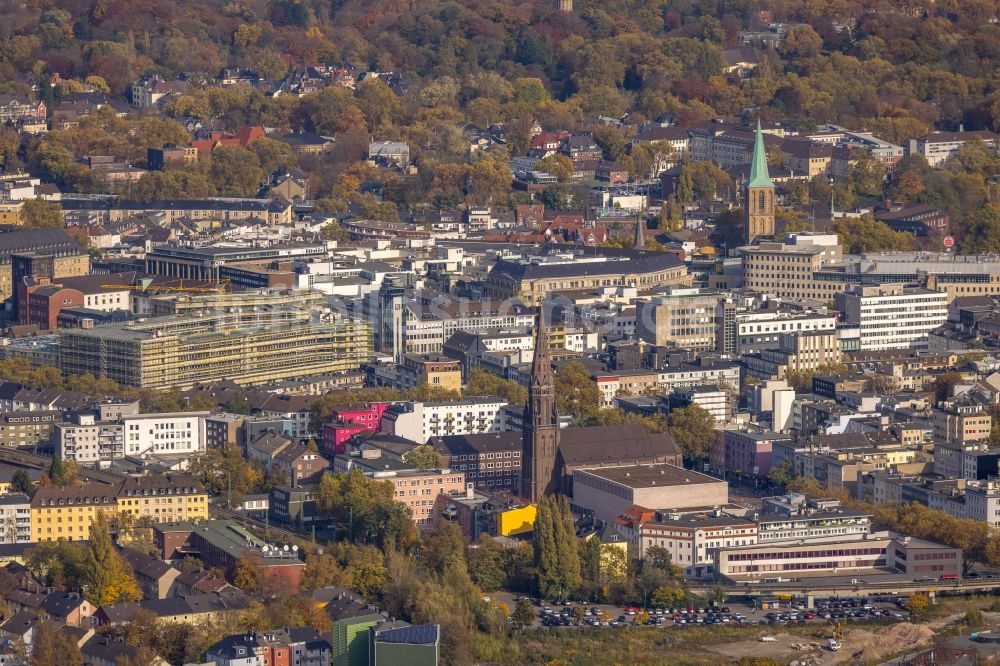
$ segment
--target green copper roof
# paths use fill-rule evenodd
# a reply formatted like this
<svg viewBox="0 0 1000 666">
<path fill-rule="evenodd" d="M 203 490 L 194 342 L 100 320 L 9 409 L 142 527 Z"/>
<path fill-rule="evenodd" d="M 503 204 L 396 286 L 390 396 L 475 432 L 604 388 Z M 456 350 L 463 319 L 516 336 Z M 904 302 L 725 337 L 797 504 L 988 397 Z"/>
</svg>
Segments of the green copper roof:
<svg viewBox="0 0 1000 666">
<path fill-rule="evenodd" d="M 756 131 L 754 147 L 749 178 L 747 184 L 747 188 L 773 188 L 774 186 L 769 176 L 763 136 L 759 119 L 758 120 Z"/>
</svg>

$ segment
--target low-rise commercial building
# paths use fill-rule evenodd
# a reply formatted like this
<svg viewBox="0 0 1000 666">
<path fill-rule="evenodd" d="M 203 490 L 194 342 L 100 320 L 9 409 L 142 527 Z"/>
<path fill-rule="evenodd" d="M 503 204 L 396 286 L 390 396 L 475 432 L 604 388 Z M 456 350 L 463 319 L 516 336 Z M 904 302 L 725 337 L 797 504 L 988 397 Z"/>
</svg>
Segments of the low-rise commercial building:
<svg viewBox="0 0 1000 666">
<path fill-rule="evenodd" d="M 652 465 L 628 465 L 590 469 L 577 469 L 573 471 L 573 506 L 579 510 L 590 513 L 597 519 L 606 522 L 611 522 L 631 506 L 638 505 L 652 509 L 668 511 L 699 508 L 711 508 L 725 505 L 728 501 L 728 484 L 722 480 L 669 464 Z"/>
<path fill-rule="evenodd" d="M 853 541 L 829 541 L 781 544 L 753 544 L 743 547 L 721 547 L 715 555 L 717 576 L 738 581 L 808 575 L 863 573 L 867 571 L 881 571 L 907 574 L 916 577 L 960 576 L 963 568 L 962 550 L 911 537 L 888 533 L 866 535 Z"/>
<path fill-rule="evenodd" d="M 587 257 L 566 253 L 562 255 L 549 255 L 541 260 L 521 261 L 499 260 L 491 270 L 484 286 L 485 296 L 498 301 L 517 298 L 529 305 L 537 305 L 552 292 L 629 285 L 647 289 L 672 285 L 689 287 L 693 279 L 680 259 L 672 253 L 642 253 L 622 251 L 619 256 Z"/>
<path fill-rule="evenodd" d="M 751 520 L 723 514 L 720 510 L 685 516 L 680 513 L 658 514 L 657 519 L 643 523 L 639 537 L 639 553 L 641 557 L 653 546 L 666 549 L 673 563 L 682 568 L 686 577 L 695 578 L 715 578 L 717 551 L 723 548 L 747 546 L 757 543 L 757 524 Z"/>
<path fill-rule="evenodd" d="M 784 496 L 765 498 L 758 520 L 758 542 L 762 544 L 787 541 L 823 540 L 853 540 L 869 533 L 871 524 L 871 515 L 865 512 L 844 507 L 836 500 L 810 497 L 800 494 L 791 494 Z"/>
<path fill-rule="evenodd" d="M 157 523 L 153 525 L 153 538 L 157 556 L 165 560 L 181 560 L 188 554 L 194 554 L 202 561 L 206 568 L 217 567 L 231 577 L 242 557 L 258 557 L 265 576 L 293 591 L 297 591 L 306 564 L 299 558 L 297 546 L 288 549 L 264 542 L 232 521 L 220 520 L 200 520 Z"/>
<path fill-rule="evenodd" d="M 398 366 L 398 389 L 405 390 L 419 386 L 440 388 L 458 393 L 461 389 L 462 380 L 461 369 L 459 362 L 444 356 L 434 355 L 404 355 L 401 362 Z"/>
</svg>

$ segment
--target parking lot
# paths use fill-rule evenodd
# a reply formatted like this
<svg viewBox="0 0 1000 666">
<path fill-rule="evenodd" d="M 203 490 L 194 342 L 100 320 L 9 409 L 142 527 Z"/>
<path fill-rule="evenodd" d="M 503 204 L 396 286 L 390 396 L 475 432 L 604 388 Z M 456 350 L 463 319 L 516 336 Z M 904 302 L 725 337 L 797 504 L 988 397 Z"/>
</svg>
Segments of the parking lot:
<svg viewBox="0 0 1000 666">
<path fill-rule="evenodd" d="M 805 600 L 793 600 L 782 603 L 778 608 L 758 609 L 750 602 L 733 602 L 717 607 L 640 608 L 636 606 L 623 607 L 595 604 L 563 603 L 551 604 L 543 602 L 537 609 L 537 625 L 548 627 L 575 627 L 598 626 L 612 627 L 637 626 L 683 627 L 688 626 L 767 626 L 777 628 L 811 623 L 846 624 L 881 621 L 888 622 L 909 620 L 909 614 L 903 609 L 904 599 L 829 598 L 815 600 L 815 609 L 806 608 Z"/>
</svg>

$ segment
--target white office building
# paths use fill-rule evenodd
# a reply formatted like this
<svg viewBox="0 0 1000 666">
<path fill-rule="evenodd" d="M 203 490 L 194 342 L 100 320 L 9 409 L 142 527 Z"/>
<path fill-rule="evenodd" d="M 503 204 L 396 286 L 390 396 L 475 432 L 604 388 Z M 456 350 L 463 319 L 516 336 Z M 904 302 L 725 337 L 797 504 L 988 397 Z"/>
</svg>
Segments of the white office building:
<svg viewBox="0 0 1000 666">
<path fill-rule="evenodd" d="M 837 294 L 835 301 L 837 309 L 843 313 L 846 323 L 860 326 L 860 350 L 865 351 L 896 349 L 927 350 L 929 332 L 947 322 L 947 294 L 922 288 L 909 288 L 896 283 L 876 286 L 854 286 L 851 291 Z"/>
<path fill-rule="evenodd" d="M 127 415 L 115 420 L 100 421 L 96 412 L 81 412 L 72 416 L 70 421 L 56 425 L 53 434 L 53 444 L 59 455 L 65 460 L 71 460 L 84 465 L 108 466 L 114 460 L 128 456 L 139 457 L 148 455 L 167 456 L 188 456 L 203 453 L 206 447 L 205 419 L 209 412 L 170 413 Z"/>
</svg>

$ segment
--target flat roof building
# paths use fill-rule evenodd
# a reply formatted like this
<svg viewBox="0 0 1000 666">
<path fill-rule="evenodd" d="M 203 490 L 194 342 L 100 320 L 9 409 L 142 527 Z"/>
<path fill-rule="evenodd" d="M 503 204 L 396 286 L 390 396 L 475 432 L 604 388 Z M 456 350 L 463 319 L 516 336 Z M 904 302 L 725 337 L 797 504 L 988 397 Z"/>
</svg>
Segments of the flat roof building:
<svg viewBox="0 0 1000 666">
<path fill-rule="evenodd" d="M 728 486 L 725 481 L 670 464 L 649 465 L 632 465 L 617 467 L 574 469 L 573 474 L 573 505 L 581 510 L 591 512 L 595 518 L 610 523 L 633 504 L 657 510 L 673 510 L 712 507 L 725 505 L 728 501 Z"/>
<path fill-rule="evenodd" d="M 300 306 L 261 306 L 173 316 L 156 317 L 125 324 L 117 324 L 89 329 L 66 329 L 60 332 L 60 368 L 68 374 L 91 374 L 112 379 L 122 385 L 142 388 L 191 387 L 196 384 L 226 379 L 248 386 L 308 375 L 356 370 L 371 359 L 372 351 L 370 326 L 365 322 L 317 312 L 310 307 L 313 292 L 302 291 Z"/>
</svg>

